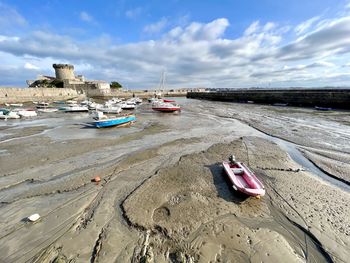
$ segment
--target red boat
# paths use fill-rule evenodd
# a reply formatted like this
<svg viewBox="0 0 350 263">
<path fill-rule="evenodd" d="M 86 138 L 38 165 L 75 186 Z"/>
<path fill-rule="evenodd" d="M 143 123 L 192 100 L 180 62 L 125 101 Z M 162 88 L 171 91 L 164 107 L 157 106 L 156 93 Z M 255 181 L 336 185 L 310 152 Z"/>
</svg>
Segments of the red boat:
<svg viewBox="0 0 350 263">
<path fill-rule="evenodd" d="M 163 99 L 163 102 L 167 102 L 170 103 L 175 102 L 175 100 Z"/>
<path fill-rule="evenodd" d="M 178 105 L 173 104 L 168 102 L 156 102 L 152 104 L 152 109 L 156 111 L 165 112 L 172 112 L 181 111 L 181 107 Z"/>
<path fill-rule="evenodd" d="M 244 164 L 240 162 L 236 162 L 234 156 L 230 156 L 230 162 L 224 161 L 223 166 L 228 177 L 232 184 L 234 189 L 241 192 L 251 196 L 259 197 L 265 195 L 265 189 L 263 185 L 252 171 Z"/>
</svg>

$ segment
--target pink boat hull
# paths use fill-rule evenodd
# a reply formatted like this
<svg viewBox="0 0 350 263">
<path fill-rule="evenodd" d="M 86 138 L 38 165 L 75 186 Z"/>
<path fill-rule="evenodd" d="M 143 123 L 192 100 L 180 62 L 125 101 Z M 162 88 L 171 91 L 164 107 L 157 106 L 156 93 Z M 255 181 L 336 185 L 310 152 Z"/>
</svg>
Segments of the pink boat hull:
<svg viewBox="0 0 350 263">
<path fill-rule="evenodd" d="M 181 107 L 152 107 L 153 110 L 157 111 L 168 112 L 173 112 L 182 110 L 179 108 Z"/>
<path fill-rule="evenodd" d="M 265 189 L 263 185 L 255 175 L 252 171 L 251 171 L 242 163 L 236 162 L 238 163 L 233 165 L 228 162 L 224 161 L 223 164 L 225 171 L 235 190 L 239 191 L 251 196 L 264 196 L 265 194 Z M 233 171 L 234 168 L 242 169 L 242 173 L 240 174 L 235 174 Z"/>
</svg>

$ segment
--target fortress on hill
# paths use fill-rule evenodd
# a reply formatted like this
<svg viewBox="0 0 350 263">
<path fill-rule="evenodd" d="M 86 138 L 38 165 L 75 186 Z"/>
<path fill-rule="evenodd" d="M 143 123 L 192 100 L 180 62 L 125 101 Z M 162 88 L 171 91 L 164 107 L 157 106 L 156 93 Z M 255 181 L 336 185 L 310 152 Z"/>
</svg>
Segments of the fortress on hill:
<svg viewBox="0 0 350 263">
<path fill-rule="evenodd" d="M 70 64 L 52 64 L 55 71 L 55 77 L 42 75 L 39 75 L 36 80 L 27 80 L 28 88 L 62 88 L 73 89 L 82 94 L 82 93 L 94 95 L 105 95 L 110 93 L 110 84 L 104 81 L 98 80 L 85 80 L 85 77 L 82 75 L 75 75 L 74 70 L 74 66 Z"/>
</svg>

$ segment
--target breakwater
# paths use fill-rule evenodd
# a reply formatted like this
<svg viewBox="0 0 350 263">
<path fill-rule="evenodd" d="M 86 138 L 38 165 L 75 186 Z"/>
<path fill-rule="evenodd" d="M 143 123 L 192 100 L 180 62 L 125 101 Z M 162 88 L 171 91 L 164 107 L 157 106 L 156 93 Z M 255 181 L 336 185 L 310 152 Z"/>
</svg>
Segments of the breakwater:
<svg viewBox="0 0 350 263">
<path fill-rule="evenodd" d="M 60 88 L 0 88 L 0 103 L 23 102 L 46 100 L 63 100 L 77 97 L 81 96 L 80 92 L 74 89 Z"/>
<path fill-rule="evenodd" d="M 188 92 L 187 97 L 190 98 L 222 101 L 243 102 L 243 103 L 252 102 L 262 104 L 287 104 L 291 106 L 298 106 L 313 107 L 317 106 L 322 107 L 327 107 L 343 109 L 350 109 L 350 89 L 299 89 L 243 89 L 227 91 L 203 92 Z"/>
<path fill-rule="evenodd" d="M 154 97 L 156 91 L 144 91 L 138 90 L 120 91 L 116 91 L 112 90 L 108 92 L 104 92 L 98 89 L 90 89 L 87 87 L 79 85 L 81 86 L 74 88 L 6 88 L 0 88 L 0 104 L 8 103 L 38 101 L 65 100 L 73 98 L 77 98 L 81 99 L 85 97 L 95 98 L 100 99 L 109 99 L 113 97 L 127 98 L 136 97 L 145 98 Z M 185 97 L 188 91 L 166 91 L 161 94 L 166 97 Z"/>
</svg>

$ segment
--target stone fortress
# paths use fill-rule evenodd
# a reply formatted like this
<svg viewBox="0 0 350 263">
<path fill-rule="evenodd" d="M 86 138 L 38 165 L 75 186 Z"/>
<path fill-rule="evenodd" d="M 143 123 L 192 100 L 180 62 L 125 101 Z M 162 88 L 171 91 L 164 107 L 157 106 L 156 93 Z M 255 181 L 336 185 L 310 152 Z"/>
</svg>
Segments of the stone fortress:
<svg viewBox="0 0 350 263">
<path fill-rule="evenodd" d="M 29 88 L 61 88 L 72 89 L 76 90 L 79 94 L 85 94 L 89 96 L 101 96 L 106 95 L 110 93 L 110 84 L 104 81 L 98 80 L 85 80 L 84 75 L 75 75 L 74 70 L 74 66 L 70 64 L 52 64 L 55 71 L 55 77 L 49 76 L 39 75 L 36 81 L 32 81 L 28 80 L 27 83 L 29 86 Z"/>
</svg>

